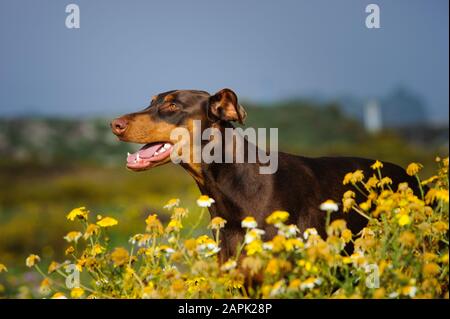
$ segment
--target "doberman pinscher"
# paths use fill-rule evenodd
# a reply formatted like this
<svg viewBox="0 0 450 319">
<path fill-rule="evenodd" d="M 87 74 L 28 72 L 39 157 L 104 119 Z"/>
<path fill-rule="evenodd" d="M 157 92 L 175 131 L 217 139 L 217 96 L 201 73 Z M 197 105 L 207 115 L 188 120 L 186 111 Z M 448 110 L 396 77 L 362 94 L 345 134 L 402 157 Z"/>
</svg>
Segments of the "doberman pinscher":
<svg viewBox="0 0 450 319">
<path fill-rule="evenodd" d="M 340 202 L 345 191 L 352 188 L 348 185 L 343 185 L 342 181 L 346 173 L 361 169 L 368 177 L 374 173 L 370 167 L 375 160 L 352 157 L 330 157 L 310 158 L 278 152 L 278 170 L 273 174 L 259 174 L 260 163 L 179 163 L 194 178 L 202 194 L 206 194 L 216 201 L 209 209 L 212 217 L 219 216 L 228 221 L 221 233 L 221 258 L 222 262 L 234 254 L 245 233 L 241 226 L 242 219 L 249 215 L 254 216 L 260 228 L 265 230 L 265 240 L 277 234 L 275 228 L 265 223 L 265 218 L 275 210 L 283 210 L 290 213 L 289 222 L 297 225 L 301 231 L 314 226 L 323 237 L 325 233 L 325 213 L 319 209 L 320 204 L 328 199 Z M 174 90 L 154 96 L 150 105 L 142 111 L 121 116 L 111 123 L 113 133 L 123 141 L 145 144 L 138 152 L 128 155 L 127 166 L 130 170 L 139 171 L 146 170 L 169 162 L 174 143 L 170 138 L 171 131 L 178 127 L 183 127 L 192 132 L 193 120 L 201 121 L 202 130 L 213 126 L 221 131 L 233 127 L 232 121 L 243 123 L 247 113 L 239 103 L 236 95 L 231 89 L 224 89 L 212 95 L 204 91 L 190 90 Z M 384 161 L 382 171 L 383 175 L 392 178 L 394 188 L 399 182 L 407 182 L 414 190 L 416 183 L 401 167 Z M 359 232 L 368 221 L 357 213 L 332 213 L 332 219 L 343 218 L 353 233 Z M 356 200 L 363 200 L 357 196 Z"/>
</svg>

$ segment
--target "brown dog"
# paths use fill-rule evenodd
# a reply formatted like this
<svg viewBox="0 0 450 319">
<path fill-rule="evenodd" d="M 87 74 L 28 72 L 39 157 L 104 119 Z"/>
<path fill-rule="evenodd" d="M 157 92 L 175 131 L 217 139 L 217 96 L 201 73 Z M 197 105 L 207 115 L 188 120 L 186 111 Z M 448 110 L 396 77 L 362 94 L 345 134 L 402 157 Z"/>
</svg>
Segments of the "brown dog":
<svg viewBox="0 0 450 319">
<path fill-rule="evenodd" d="M 345 191 L 352 188 L 342 184 L 345 174 L 359 169 L 364 171 L 366 177 L 374 173 L 370 166 L 375 160 L 349 157 L 335 157 L 309 158 L 278 152 L 278 171 L 270 175 L 259 174 L 260 163 L 181 163 L 182 167 L 190 173 L 195 180 L 201 192 L 213 198 L 215 202 L 209 209 L 212 217 L 219 216 L 227 220 L 226 226 L 221 233 L 221 260 L 223 261 L 234 255 L 238 244 L 243 240 L 244 231 L 241 227 L 241 220 L 248 215 L 254 216 L 260 228 L 266 230 L 265 239 L 275 236 L 275 228 L 265 223 L 265 218 L 275 210 L 283 210 L 290 213 L 289 222 L 297 225 L 301 231 L 314 226 L 321 235 L 325 234 L 325 213 L 319 210 L 320 203 L 328 199 L 340 202 Z M 150 106 L 139 112 L 127 114 L 116 119 L 111 123 L 113 133 L 123 141 L 145 144 L 138 152 L 129 155 L 127 159 L 127 168 L 136 171 L 146 170 L 169 162 L 174 143 L 170 137 L 171 130 L 182 126 L 192 133 L 193 120 L 201 121 L 202 129 L 214 127 L 222 131 L 233 126 L 232 121 L 243 123 L 247 113 L 238 102 L 236 94 L 229 89 L 224 89 L 211 96 L 205 91 L 185 90 L 168 91 L 153 97 Z M 390 163 L 384 163 L 383 175 L 391 177 L 394 187 L 401 182 L 407 182 L 416 191 L 416 181 L 406 174 L 403 168 Z M 339 212 L 332 214 L 332 219 L 343 218 L 354 233 L 360 231 L 367 221 L 357 213 L 344 214 Z"/>
</svg>

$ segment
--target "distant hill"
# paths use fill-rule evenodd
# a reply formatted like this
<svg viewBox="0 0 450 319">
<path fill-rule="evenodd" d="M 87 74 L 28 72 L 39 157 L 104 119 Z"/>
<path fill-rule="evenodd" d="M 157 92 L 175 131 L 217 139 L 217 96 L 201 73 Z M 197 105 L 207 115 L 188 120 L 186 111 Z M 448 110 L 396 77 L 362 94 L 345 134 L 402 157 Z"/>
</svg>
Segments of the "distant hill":
<svg viewBox="0 0 450 319">
<path fill-rule="evenodd" d="M 382 122 L 382 126 L 386 128 L 395 128 L 414 125 L 421 125 L 429 123 L 429 117 L 424 100 L 418 95 L 411 91 L 405 88 L 400 87 L 395 89 L 385 96 L 378 97 L 364 98 L 349 95 L 345 95 L 335 98 L 330 99 L 324 96 L 314 96 L 310 97 L 312 101 L 316 101 L 322 105 L 330 100 L 334 101 L 341 111 L 345 114 L 357 120 L 362 123 L 364 119 L 364 110 L 370 99 L 376 101 L 380 108 Z"/>
</svg>

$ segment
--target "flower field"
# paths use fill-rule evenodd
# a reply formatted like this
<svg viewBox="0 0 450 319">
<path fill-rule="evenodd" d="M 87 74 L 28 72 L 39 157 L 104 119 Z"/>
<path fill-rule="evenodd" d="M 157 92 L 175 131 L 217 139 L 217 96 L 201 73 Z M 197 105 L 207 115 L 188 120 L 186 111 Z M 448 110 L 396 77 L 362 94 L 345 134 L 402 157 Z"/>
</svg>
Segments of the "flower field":
<svg viewBox="0 0 450 319">
<path fill-rule="evenodd" d="M 270 240 L 265 240 L 263 231 L 251 216 L 244 219 L 241 225 L 246 231 L 245 239 L 238 248 L 237 255 L 221 264 L 217 261 L 220 248 L 220 230 L 226 226 L 227 220 L 215 216 L 209 223 L 210 235 L 191 236 L 199 225 L 186 222 L 192 212 L 182 206 L 179 199 L 172 199 L 163 207 L 171 213 L 169 221 L 163 223 L 157 214 L 150 214 L 142 223 L 142 232 L 130 236 L 129 241 L 115 247 L 109 237 L 121 225 L 121 221 L 111 217 L 97 215 L 84 207 L 75 208 L 67 214 L 67 222 L 74 226 L 61 240 L 66 242 L 65 261 L 47 261 L 49 266 L 44 268 L 44 261 L 36 254 L 32 254 L 24 261 L 27 267 L 33 268 L 43 277 L 36 298 L 449 298 L 448 233 L 449 224 L 448 159 L 437 158 L 436 174 L 422 181 L 418 174 L 422 167 L 416 162 L 406 167 L 409 175 L 416 176 L 421 186 L 421 194 L 415 195 L 406 183 L 393 190 L 391 178 L 383 175 L 383 165 L 378 161 L 374 163 L 372 176 L 364 176 L 362 171 L 348 172 L 342 183 L 354 185 L 354 191 L 347 191 L 339 204 L 329 200 L 320 205 L 326 225 L 327 237 L 322 239 L 313 228 L 300 232 L 296 225 L 286 224 L 290 212 L 274 211 L 265 221 L 278 229 L 278 234 Z M 346 214 L 359 214 L 367 218 L 368 224 L 360 233 L 354 234 L 348 229 L 345 220 L 332 218 L 340 206 Z M 207 208 L 215 200 L 204 195 L 196 201 L 201 216 L 208 213 Z M 8 265 L 2 264 L 0 259 L 0 277 L 8 272 Z M 364 194 L 366 201 L 355 202 L 356 192 Z M 355 249 L 349 254 L 344 248 L 350 242 Z"/>
</svg>

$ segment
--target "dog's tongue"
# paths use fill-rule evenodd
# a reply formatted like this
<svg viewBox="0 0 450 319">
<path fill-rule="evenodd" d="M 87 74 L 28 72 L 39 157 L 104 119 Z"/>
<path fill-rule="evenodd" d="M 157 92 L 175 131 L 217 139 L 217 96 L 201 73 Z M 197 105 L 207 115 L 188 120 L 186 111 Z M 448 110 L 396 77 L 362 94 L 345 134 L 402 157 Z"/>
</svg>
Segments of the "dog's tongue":
<svg viewBox="0 0 450 319">
<path fill-rule="evenodd" d="M 127 156 L 127 162 L 130 163 L 134 163 L 139 155 L 139 158 L 146 159 L 148 159 L 152 157 L 154 153 L 160 149 L 164 144 L 165 143 L 156 143 L 152 144 L 149 144 L 145 145 L 138 151 L 134 153 Z"/>
</svg>

